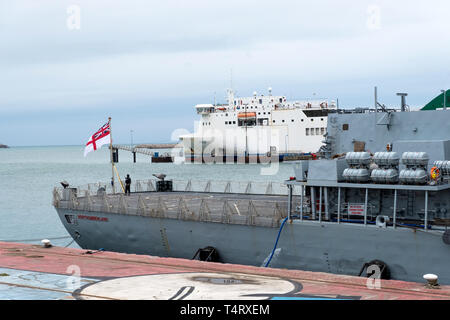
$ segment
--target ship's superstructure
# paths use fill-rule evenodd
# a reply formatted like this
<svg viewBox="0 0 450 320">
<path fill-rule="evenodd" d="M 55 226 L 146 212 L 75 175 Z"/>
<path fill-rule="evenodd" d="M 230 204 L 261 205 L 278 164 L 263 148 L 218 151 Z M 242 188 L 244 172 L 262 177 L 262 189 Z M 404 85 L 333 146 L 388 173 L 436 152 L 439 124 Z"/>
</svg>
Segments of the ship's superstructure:
<svg viewBox="0 0 450 320">
<path fill-rule="evenodd" d="M 275 154 L 300 154 L 317 152 L 322 144 L 323 137 L 327 129 L 327 117 L 329 112 L 337 109 L 335 101 L 320 100 L 298 101 L 288 101 L 285 96 L 273 96 L 270 87 L 268 95 L 259 95 L 255 92 L 252 97 L 235 97 L 232 90 L 228 90 L 228 104 L 201 104 L 194 106 L 201 118 L 194 133 L 180 137 L 185 150 L 186 157 L 207 156 L 239 156 L 243 155 L 248 156 Z"/>
</svg>

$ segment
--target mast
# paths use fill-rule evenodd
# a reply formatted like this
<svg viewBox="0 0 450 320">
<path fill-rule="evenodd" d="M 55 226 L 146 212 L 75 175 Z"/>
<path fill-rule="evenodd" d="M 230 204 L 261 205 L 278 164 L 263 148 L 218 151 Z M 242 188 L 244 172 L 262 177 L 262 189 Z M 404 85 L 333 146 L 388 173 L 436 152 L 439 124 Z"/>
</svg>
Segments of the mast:
<svg viewBox="0 0 450 320">
<path fill-rule="evenodd" d="M 375 110 L 376 114 L 378 111 L 378 101 L 377 88 L 375 85 L 374 92 L 374 96 Z"/>
<path fill-rule="evenodd" d="M 244 153 L 245 160 L 245 164 L 247 161 L 248 147 L 247 129 L 248 114 L 247 113 L 247 104 L 245 104 L 245 155 Z"/>
<path fill-rule="evenodd" d="M 109 120 L 110 134 L 110 157 L 112 168 L 112 181 L 111 179 L 112 184 L 112 188 L 114 195 L 115 193 L 115 185 L 114 180 L 115 182 L 114 175 L 114 162 L 113 155 L 112 138 L 112 132 L 111 121 L 111 117 L 109 117 L 108 120 Z"/>
</svg>

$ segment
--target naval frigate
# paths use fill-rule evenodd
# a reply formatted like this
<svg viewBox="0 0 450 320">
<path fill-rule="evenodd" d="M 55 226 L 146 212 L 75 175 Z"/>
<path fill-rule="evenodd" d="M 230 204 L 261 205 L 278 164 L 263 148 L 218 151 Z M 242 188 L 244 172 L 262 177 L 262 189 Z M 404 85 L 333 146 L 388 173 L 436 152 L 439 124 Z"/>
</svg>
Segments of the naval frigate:
<svg viewBox="0 0 450 320">
<path fill-rule="evenodd" d="M 269 182 L 258 186 L 254 183 L 220 182 L 136 181 L 131 196 L 111 192 L 107 184 L 92 184 L 86 188 L 54 188 L 53 204 L 63 225 L 81 248 L 98 249 L 140 254 L 185 258 L 201 258 L 220 262 L 326 272 L 341 274 L 371 276 L 371 267 L 375 266 L 379 277 L 410 281 L 421 281 L 424 274 L 432 273 L 438 275 L 440 284 L 450 284 L 450 135 L 450 112 L 445 106 L 432 110 L 408 111 L 403 103 L 401 110 L 380 108 L 330 114 L 324 144 L 320 151 L 322 159 L 299 161 L 293 164 L 295 176 L 283 182 Z"/>
</svg>

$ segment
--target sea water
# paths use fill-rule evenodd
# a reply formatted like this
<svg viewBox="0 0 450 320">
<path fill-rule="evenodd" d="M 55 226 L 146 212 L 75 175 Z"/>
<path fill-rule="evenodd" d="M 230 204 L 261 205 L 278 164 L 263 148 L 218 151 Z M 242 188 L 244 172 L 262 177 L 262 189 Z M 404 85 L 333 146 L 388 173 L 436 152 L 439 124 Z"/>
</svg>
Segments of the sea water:
<svg viewBox="0 0 450 320">
<path fill-rule="evenodd" d="M 13 147 L 6 149 L 0 149 L 0 241 L 12 241 L 28 243 L 40 243 L 40 239 L 51 239 L 52 243 L 59 246 L 68 245 L 72 240 L 63 226 L 52 204 L 52 191 L 55 186 L 60 186 L 61 181 L 66 180 L 72 186 L 84 185 L 91 183 L 103 182 L 108 183 L 111 179 L 111 170 L 109 149 L 105 147 L 99 150 L 89 153 L 87 157 L 83 156 L 84 146 L 49 146 L 47 147 Z M 293 175 L 292 164 L 284 163 L 273 165 L 266 171 L 261 170 L 268 169 L 270 165 L 254 164 L 231 164 L 151 163 L 150 156 L 137 153 L 137 162 L 133 163 L 132 153 L 125 151 L 119 151 L 119 161 L 116 165 L 122 180 L 128 173 L 134 181 L 154 178 L 152 174 L 163 173 L 167 175 L 166 179 L 183 180 L 258 181 L 271 181 L 281 183 Z"/>
</svg>

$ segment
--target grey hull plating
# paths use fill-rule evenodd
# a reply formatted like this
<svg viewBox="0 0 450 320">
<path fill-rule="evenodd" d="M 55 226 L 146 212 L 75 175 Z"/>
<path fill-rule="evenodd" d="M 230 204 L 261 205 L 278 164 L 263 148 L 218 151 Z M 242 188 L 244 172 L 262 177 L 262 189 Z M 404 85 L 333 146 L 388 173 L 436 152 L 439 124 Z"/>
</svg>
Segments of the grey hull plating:
<svg viewBox="0 0 450 320">
<path fill-rule="evenodd" d="M 450 246 L 445 244 L 442 239 L 442 232 L 427 232 L 404 228 L 395 229 L 350 224 L 323 223 L 308 221 L 295 221 L 291 224 L 286 224 L 279 241 L 277 253 L 269 266 L 273 267 L 335 273 L 340 274 L 357 275 L 364 263 L 376 259 L 384 261 L 389 267 L 393 279 L 421 282 L 423 274 L 430 273 L 438 274 L 441 284 L 450 284 L 450 257 Z M 177 257 L 191 259 L 198 249 L 208 246 L 212 246 L 218 249 L 222 262 L 229 263 L 261 266 L 272 251 L 278 232 L 277 228 L 190 221 L 182 221 L 174 219 L 163 219 L 141 216 L 128 216 L 112 213 L 75 211 L 57 207 L 58 214 L 64 226 L 80 246 L 85 249 L 103 249 L 113 251 L 148 255 Z M 72 223 L 67 222 L 66 215 L 108 218 L 101 221 L 76 218 Z"/>
</svg>

